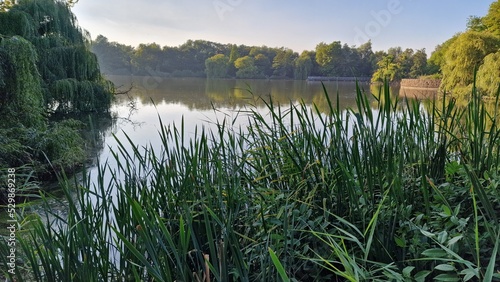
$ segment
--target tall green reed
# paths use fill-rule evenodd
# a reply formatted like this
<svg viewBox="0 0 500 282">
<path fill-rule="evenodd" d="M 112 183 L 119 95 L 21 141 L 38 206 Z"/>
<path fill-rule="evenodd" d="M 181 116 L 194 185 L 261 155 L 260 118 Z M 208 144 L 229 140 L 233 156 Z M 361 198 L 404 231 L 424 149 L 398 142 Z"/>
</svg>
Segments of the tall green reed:
<svg viewBox="0 0 500 282">
<path fill-rule="evenodd" d="M 444 257 L 431 257 L 443 246 L 454 252 L 447 262 L 458 262 L 456 277 L 466 276 L 460 272 L 472 267 L 474 277 L 492 277 L 496 262 L 482 273 L 480 256 L 485 254 L 494 261 L 498 254 L 498 233 L 495 222 L 498 209 L 498 187 L 499 147 L 496 113 L 487 112 L 478 98 L 466 108 L 461 108 L 450 98 L 426 102 L 393 98 L 386 83 L 374 100 L 356 85 L 357 107 L 346 111 L 325 92 L 329 112 L 300 103 L 277 104 L 271 99 L 262 99 L 268 111 L 264 114 L 252 107 L 237 114 L 248 119 L 247 127 L 233 128 L 233 120 L 216 121 L 214 130 L 199 128 L 189 137 L 182 121 L 180 125 L 164 125 L 160 118 L 159 136 L 162 147 L 138 147 L 126 134 L 112 154 L 118 165 L 112 169 L 107 162 L 100 164 L 97 180 L 94 184 L 87 179 L 74 189 L 63 179 L 67 215 L 61 216 L 47 207 L 46 220 L 36 220 L 20 239 L 28 270 L 39 281 L 198 281 L 209 270 L 212 281 L 359 281 L 421 279 L 442 274 L 430 272 Z M 467 223 L 471 217 L 475 227 Z M 483 230 L 489 233 L 479 236 Z"/>
</svg>

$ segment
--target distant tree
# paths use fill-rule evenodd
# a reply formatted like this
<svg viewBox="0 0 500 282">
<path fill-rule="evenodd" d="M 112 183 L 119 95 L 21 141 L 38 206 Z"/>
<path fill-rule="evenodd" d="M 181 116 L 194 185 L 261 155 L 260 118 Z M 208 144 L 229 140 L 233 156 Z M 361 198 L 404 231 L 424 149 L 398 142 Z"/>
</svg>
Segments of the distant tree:
<svg viewBox="0 0 500 282">
<path fill-rule="evenodd" d="M 243 56 L 245 57 L 238 58 L 235 62 L 234 64 L 237 69 L 236 76 L 236 77 L 241 78 L 255 78 L 259 77 L 259 73 L 258 69 L 254 64 L 254 60 L 252 57 L 248 56 Z"/>
<path fill-rule="evenodd" d="M 470 16 L 467 21 L 467 30 L 475 31 L 480 32 L 486 30 L 487 27 L 484 25 L 483 18 L 476 16 Z"/>
<path fill-rule="evenodd" d="M 229 65 L 229 58 L 223 54 L 218 54 L 209 58 L 205 61 L 207 78 L 223 78 L 227 76 L 227 69 Z"/>
<path fill-rule="evenodd" d="M 375 56 L 372 49 L 372 45 L 371 41 L 368 41 L 368 42 L 361 45 L 357 48 L 357 52 L 359 56 L 358 61 L 359 59 L 358 66 L 358 75 L 361 76 L 367 77 L 372 75 Z"/>
<path fill-rule="evenodd" d="M 258 68 L 259 74 L 260 72 L 263 76 L 268 77 L 272 75 L 272 65 L 270 59 L 265 55 L 260 53 L 254 56 L 254 65 Z M 252 53 L 251 51 L 250 54 Z"/>
<path fill-rule="evenodd" d="M 500 85 L 500 51 L 495 52 L 488 55 L 484 58 L 484 62 L 479 68 L 477 75 L 477 80 L 476 84 L 479 89 L 485 94 L 491 96 L 497 95 Z"/>
<path fill-rule="evenodd" d="M 427 74 L 427 55 L 425 51 L 425 48 L 418 50 L 413 54 L 412 61 L 412 65 L 410 69 L 409 77 L 412 78 L 417 78 L 426 74 Z"/>
<path fill-rule="evenodd" d="M 398 54 L 396 58 L 396 61 L 398 65 L 398 77 L 401 78 L 406 78 L 410 77 L 410 73 L 414 62 L 413 57 L 414 53 L 414 49 L 408 48 L 403 51 L 404 52 L 398 52 L 394 54 Z M 401 47 L 396 47 L 399 48 Z"/>
<path fill-rule="evenodd" d="M 160 59 L 162 54 L 162 50 L 161 46 L 155 43 L 149 44 L 140 44 L 135 50 L 132 59 L 132 64 L 135 68 L 135 72 L 142 75 L 160 75 L 160 67 L 162 63 Z"/>
<path fill-rule="evenodd" d="M 436 46 L 435 50 L 432 53 L 427 63 L 428 67 L 427 68 L 427 73 L 430 74 L 438 74 L 442 73 L 442 69 L 445 63 L 445 55 L 450 45 L 457 39 L 460 34 L 461 33 L 459 33 L 454 35 L 454 36 L 443 43 Z"/>
<path fill-rule="evenodd" d="M 403 53 L 403 51 L 401 47 L 399 46 L 397 47 L 392 47 L 388 49 L 387 54 L 395 59 L 399 58 Z"/>
<path fill-rule="evenodd" d="M 371 78 L 372 82 L 384 82 L 386 79 L 388 82 L 392 82 L 401 78 L 400 71 L 400 67 L 393 55 L 387 55 L 377 63 L 377 69 Z"/>
<path fill-rule="evenodd" d="M 445 63 L 442 70 L 443 72 L 443 79 L 440 87 L 444 90 L 453 91 L 459 96 L 465 93 L 469 85 L 473 82 L 474 72 L 482 63 L 484 58 L 490 54 L 498 51 L 500 47 L 500 38 L 494 36 L 488 33 L 484 33 L 469 31 L 462 34 L 449 46 L 445 56 Z"/>
<path fill-rule="evenodd" d="M 281 78 L 293 78 L 294 65 L 295 65 L 294 61 L 299 56 L 290 49 L 284 48 L 280 48 L 277 53 L 273 60 L 272 66 L 273 70 L 273 76 Z"/>
<path fill-rule="evenodd" d="M 342 46 L 340 41 L 336 41 L 329 44 L 322 42 L 317 45 L 315 50 L 316 52 L 316 61 L 318 64 L 322 75 L 329 76 L 338 76 L 339 72 L 338 68 L 342 59 Z"/>
<path fill-rule="evenodd" d="M 92 43 L 91 48 L 92 52 L 96 54 L 98 59 L 101 70 L 104 74 L 111 74 L 124 75 L 132 73 L 132 66 L 131 62 L 132 56 L 134 49 L 133 47 L 117 43 L 118 42 L 109 42 L 107 38 L 101 35 L 99 35 Z"/>
<path fill-rule="evenodd" d="M 301 55 L 295 60 L 295 64 L 294 77 L 296 79 L 305 80 L 310 74 L 312 70 L 313 66 L 312 60 L 310 55 L 308 51 L 303 51 Z"/>
</svg>

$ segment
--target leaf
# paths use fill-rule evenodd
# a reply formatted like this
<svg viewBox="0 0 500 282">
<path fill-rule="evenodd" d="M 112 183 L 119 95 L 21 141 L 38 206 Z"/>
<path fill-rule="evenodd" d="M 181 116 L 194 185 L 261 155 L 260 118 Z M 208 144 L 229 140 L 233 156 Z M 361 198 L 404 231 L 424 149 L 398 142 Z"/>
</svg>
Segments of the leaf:
<svg viewBox="0 0 500 282">
<path fill-rule="evenodd" d="M 475 277 L 479 277 L 477 269 L 465 269 L 460 272 L 460 275 L 464 275 L 463 281 L 469 281 L 471 279 Z"/>
<path fill-rule="evenodd" d="M 289 282 L 290 280 L 287 275 L 283 266 L 276 255 L 274 251 L 270 248 L 268 249 L 272 260 L 280 276 L 284 282 Z"/>
<path fill-rule="evenodd" d="M 397 245 L 398 246 L 403 248 L 406 247 L 406 240 L 404 238 L 396 237 L 394 238 Z"/>
<path fill-rule="evenodd" d="M 453 238 L 449 240 L 447 245 L 448 247 L 456 243 L 461 239 L 463 238 L 463 235 L 458 235 L 460 236 L 453 237 Z"/>
<path fill-rule="evenodd" d="M 424 230 L 420 229 L 421 232 L 424 236 L 429 237 L 433 237 L 436 235 L 432 233 Z"/>
<path fill-rule="evenodd" d="M 411 272 L 416 268 L 413 266 L 408 266 L 404 268 L 402 272 L 403 276 L 406 277 L 410 277 Z"/>
<path fill-rule="evenodd" d="M 432 271 L 425 270 L 418 272 L 414 277 L 415 281 L 418 282 L 425 282 L 425 279 L 431 272 Z"/>
<path fill-rule="evenodd" d="M 440 264 L 435 267 L 436 270 L 445 271 L 455 271 L 456 269 L 453 265 L 447 264 Z"/>
<path fill-rule="evenodd" d="M 422 255 L 433 258 L 437 258 L 446 257 L 447 255 L 446 251 L 445 251 L 442 249 L 436 248 L 432 248 L 434 249 L 429 249 L 422 252 Z"/>
<path fill-rule="evenodd" d="M 451 282 L 460 281 L 460 278 L 455 274 L 441 274 L 434 277 L 434 281 L 449 281 Z"/>
<path fill-rule="evenodd" d="M 444 244 L 448 238 L 448 233 L 446 231 L 442 231 L 438 233 L 438 235 L 437 239 L 439 243 Z"/>
<path fill-rule="evenodd" d="M 451 210 L 448 206 L 444 205 L 442 205 L 442 207 L 444 214 L 448 215 L 446 216 L 450 216 L 452 215 L 452 211 Z"/>
</svg>

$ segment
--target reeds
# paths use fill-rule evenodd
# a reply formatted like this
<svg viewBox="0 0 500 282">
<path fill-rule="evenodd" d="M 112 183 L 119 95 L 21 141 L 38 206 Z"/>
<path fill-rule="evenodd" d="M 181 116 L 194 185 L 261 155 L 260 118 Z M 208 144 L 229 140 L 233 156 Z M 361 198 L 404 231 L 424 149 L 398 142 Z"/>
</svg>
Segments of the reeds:
<svg viewBox="0 0 500 282">
<path fill-rule="evenodd" d="M 48 210 L 46 215 L 24 227 L 18 238 L 24 258 L 23 273 L 16 276 L 22 282 L 27 272 L 34 281 L 199 281 L 209 267 L 211 281 L 418 281 L 433 277 L 437 279 L 491 280 L 499 269 L 498 250 L 500 231 L 498 227 L 500 168 L 497 100 L 493 111 L 488 111 L 473 89 L 473 99 L 467 107 L 461 109 L 450 98 L 427 102 L 394 99 L 385 84 L 380 96 L 371 99 L 357 86 L 357 108 L 345 111 L 325 93 L 329 107 L 327 114 L 305 104 L 275 105 L 272 100 L 264 100 L 270 113 L 265 115 L 251 109 L 240 113 L 248 118 L 247 128 L 233 128 L 231 119 L 217 122 L 215 130 L 197 129 L 193 138 L 188 139 L 183 125 L 162 125 L 159 134 L 163 148 L 139 147 L 129 140 L 118 140 L 119 148 L 112 154 L 119 165 L 115 169 L 101 162 L 97 183 L 86 180 L 75 188 L 63 181 L 67 214 L 62 216 Z"/>
</svg>

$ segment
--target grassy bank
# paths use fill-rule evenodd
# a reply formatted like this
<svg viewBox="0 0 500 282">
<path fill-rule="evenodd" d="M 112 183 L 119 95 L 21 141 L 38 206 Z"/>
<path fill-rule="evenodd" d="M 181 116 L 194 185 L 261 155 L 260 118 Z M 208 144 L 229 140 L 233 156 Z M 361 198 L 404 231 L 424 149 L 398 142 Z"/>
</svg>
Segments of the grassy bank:
<svg viewBox="0 0 500 282">
<path fill-rule="evenodd" d="M 465 107 L 456 107 L 454 100 L 446 98 L 427 103 L 393 99 L 386 85 L 374 102 L 357 88 L 357 108 L 343 112 L 338 104 L 330 101 L 328 113 L 302 105 L 276 105 L 265 99 L 270 114 L 263 115 L 251 109 L 239 114 L 248 116 L 248 128 L 232 128 L 232 120 L 219 121 L 215 131 L 198 130 L 189 141 L 182 125 L 162 125 L 158 133 L 163 145 L 162 149 L 128 144 L 131 140 L 118 140 L 121 144 L 114 154 L 120 165 L 114 169 L 101 162 L 97 184 L 87 180 L 75 190 L 63 180 L 67 212 L 63 214 L 47 209 L 47 215 L 18 217 L 18 247 L 17 281 L 201 281 L 204 272 L 210 272 L 211 281 L 421 281 L 433 278 L 437 281 L 491 281 L 500 269 L 499 235 L 500 132 L 498 128 L 498 98 L 492 110 L 486 111 L 485 105 L 473 90 L 471 102 Z M 8 246 L 4 242 L 0 246 L 0 259 L 7 266 Z M 372 110 L 372 103 L 377 103 L 377 110 Z"/>
</svg>

